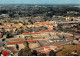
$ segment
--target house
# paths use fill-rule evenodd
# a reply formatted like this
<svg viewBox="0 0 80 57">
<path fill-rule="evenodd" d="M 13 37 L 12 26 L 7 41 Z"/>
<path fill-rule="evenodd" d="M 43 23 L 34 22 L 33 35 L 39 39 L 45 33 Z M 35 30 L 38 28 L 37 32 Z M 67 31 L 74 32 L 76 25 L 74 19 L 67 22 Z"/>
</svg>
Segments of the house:
<svg viewBox="0 0 80 57">
<path fill-rule="evenodd" d="M 31 28 L 29 27 L 33 27 L 35 26 L 31 24 L 26 26 L 28 27 Z"/>
<path fill-rule="evenodd" d="M 54 33 L 54 31 L 52 30 L 48 30 L 44 31 L 39 31 L 41 35 L 42 34 L 44 33 L 45 34 L 50 33 Z"/>
<path fill-rule="evenodd" d="M 63 46 L 62 45 L 59 45 L 55 46 L 50 46 L 44 47 L 44 51 L 47 52 L 52 51 L 50 50 L 59 51 L 61 49 L 62 49 Z"/>
<path fill-rule="evenodd" d="M 2 38 L 2 34 L 0 32 L 0 38 Z"/>
<path fill-rule="evenodd" d="M 9 28 L 5 28 L 4 27 L 5 31 L 10 31 L 14 28 L 10 27 Z"/>
<path fill-rule="evenodd" d="M 36 49 L 38 52 L 43 53 L 48 53 L 52 50 L 56 51 L 55 52 L 60 50 L 64 47 L 62 45 L 58 45 L 56 46 L 48 46 L 37 48 Z"/>
<path fill-rule="evenodd" d="M 13 42 L 7 42 L 8 45 L 20 44 L 24 43 L 24 41 L 17 41 Z M 25 41 L 28 42 L 37 42 L 34 40 L 28 40 L 30 41 Z"/>
<path fill-rule="evenodd" d="M 24 30 L 27 29 L 27 26 L 23 25 L 24 26 L 21 26 Z"/>
<path fill-rule="evenodd" d="M 19 24 L 14 24 L 13 27 L 19 28 L 24 25 L 21 24 L 21 23 Z"/>
<path fill-rule="evenodd" d="M 0 17 L 8 18 L 10 16 L 7 14 L 1 14 Z"/>
<path fill-rule="evenodd" d="M 44 51 L 47 52 L 49 52 L 51 49 L 49 46 L 48 47 L 44 47 Z"/>
<path fill-rule="evenodd" d="M 11 25 L 11 23 L 4 23 L 4 26 L 10 27 Z"/>
<path fill-rule="evenodd" d="M 65 38 L 58 38 L 54 39 L 49 39 L 49 42 L 56 42 L 63 41 L 67 41 L 67 39 Z"/>
<path fill-rule="evenodd" d="M 17 23 L 22 26 L 24 25 L 21 23 Z"/>
<path fill-rule="evenodd" d="M 49 36 L 52 36 L 56 34 L 55 31 L 51 30 L 48 30 L 44 31 L 40 31 L 40 35 L 44 38 L 45 36 L 45 38 L 49 38 Z M 47 35 L 47 36 L 46 37 L 46 35 Z"/>
<path fill-rule="evenodd" d="M 80 42 L 77 40 L 73 40 L 73 43 L 78 44 L 80 44 Z"/>
<path fill-rule="evenodd" d="M 6 51 L 3 51 L 2 54 L 2 56 L 10 56 L 10 52 Z"/>
<path fill-rule="evenodd" d="M 80 43 L 80 39 L 79 37 L 79 41 Z"/>
<path fill-rule="evenodd" d="M 48 29 L 53 29 L 53 26 L 55 25 L 51 24 L 46 24 L 46 27 L 50 28 Z"/>
<path fill-rule="evenodd" d="M 15 35 L 14 38 L 22 38 L 21 35 Z"/>
<path fill-rule="evenodd" d="M 0 28 L 3 28 L 4 26 L 5 25 L 0 25 Z"/>
<path fill-rule="evenodd" d="M 11 41 L 11 42 L 7 42 L 7 46 L 6 47 L 14 47 L 14 50 L 16 50 L 16 43 L 19 46 L 19 50 L 20 50 L 22 49 L 25 48 L 24 41 Z M 35 40 L 27 40 L 26 42 L 28 42 L 29 44 L 31 44 L 33 43 L 36 44 L 36 41 Z M 30 46 L 30 45 L 29 46 Z M 34 45 L 33 45 L 34 46 Z M 9 48 L 8 49 L 9 49 Z M 13 50 L 12 50 L 13 51 Z M 13 53 L 14 53 L 14 52 Z"/>
<path fill-rule="evenodd" d="M 14 29 L 11 30 L 15 32 L 17 28 L 15 27 L 11 27 Z"/>
<path fill-rule="evenodd" d="M 51 45 L 48 40 L 39 40 L 37 41 L 41 47 L 43 47 Z"/>
<path fill-rule="evenodd" d="M 0 32 L 2 32 L 2 29 L 0 27 Z"/>
<path fill-rule="evenodd" d="M 22 33 L 21 37 L 22 36 L 24 38 L 28 36 L 34 36 L 32 37 L 40 36 L 40 33 L 38 32 L 34 32 L 32 33 Z"/>
<path fill-rule="evenodd" d="M 41 26 L 40 22 L 37 22 L 32 25 L 35 27 L 40 27 Z"/>
<path fill-rule="evenodd" d="M 47 22 L 36 22 L 33 24 L 35 27 L 46 26 L 46 24 L 49 24 L 49 21 L 45 21 Z"/>
</svg>

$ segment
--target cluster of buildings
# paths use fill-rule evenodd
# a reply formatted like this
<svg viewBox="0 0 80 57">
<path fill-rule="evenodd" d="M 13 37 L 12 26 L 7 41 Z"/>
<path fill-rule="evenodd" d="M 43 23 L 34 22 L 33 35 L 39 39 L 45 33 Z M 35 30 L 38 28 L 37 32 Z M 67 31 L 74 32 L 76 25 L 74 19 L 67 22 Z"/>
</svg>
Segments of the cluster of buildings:
<svg viewBox="0 0 80 57">
<path fill-rule="evenodd" d="M 53 29 L 54 26 L 57 26 L 57 24 L 53 23 L 51 21 L 46 21 L 46 22 L 35 22 L 34 24 L 30 24 L 30 25 L 24 25 L 22 23 L 18 23 L 19 24 L 9 23 L 9 22 L 5 23 L 4 24 L 0 25 L 0 31 L 1 33 L 0 33 L 0 41 L 1 43 L 0 43 L 1 48 L 3 49 L 2 52 L 4 52 L 4 53 L 2 53 L 3 56 L 8 56 L 12 54 L 14 54 L 14 51 L 19 52 L 19 51 L 17 51 L 15 45 L 18 44 L 20 48 L 19 48 L 19 50 L 21 49 L 24 48 L 23 42 L 24 43 L 25 39 L 28 39 L 28 37 L 32 37 L 32 39 L 31 40 L 27 40 L 27 42 L 29 42 L 29 45 L 31 49 L 35 49 L 40 47 L 46 47 L 41 45 L 37 40 L 40 40 L 41 39 L 41 40 L 45 40 L 45 39 L 47 40 L 47 39 L 49 39 L 49 37 L 52 38 L 54 36 L 56 37 L 56 32 Z M 28 26 L 30 28 L 30 27 L 40 27 L 40 26 L 44 26 L 48 28 L 48 30 L 45 30 L 45 31 L 38 31 L 38 32 L 33 31 L 33 32 L 29 32 L 29 33 L 23 33 L 18 35 L 16 34 L 14 35 L 14 37 L 10 38 L 10 39 L 12 39 L 12 40 L 7 39 L 7 37 L 6 38 L 7 34 L 5 34 L 3 35 L 3 32 L 11 32 L 12 33 L 12 32 L 15 32 L 16 33 L 18 28 L 19 29 L 19 28 L 23 28 L 24 30 L 27 29 Z M 12 47 L 14 48 L 14 51 L 12 49 L 10 50 L 10 48 L 12 48 Z M 23 40 L 19 40 L 19 39 L 23 39 Z M 16 39 L 18 39 L 17 41 Z M 46 43 L 45 41 L 44 42 Z M 11 31 L 13 31 L 11 32 Z M 15 36 L 17 36 L 15 37 Z M 38 39 L 36 40 L 36 39 Z M 34 46 L 34 45 L 36 45 Z M 15 39 L 15 40 L 14 39 Z M 9 40 L 9 41 L 8 41 Z M 15 40 L 16 40 L 16 41 Z M 9 51 L 10 50 L 10 51 Z M 7 55 L 6 55 L 7 54 Z"/>
<path fill-rule="evenodd" d="M 73 35 L 69 33 L 63 33 L 65 32 L 62 33 L 54 31 L 53 28 L 56 28 L 58 25 L 56 22 L 51 20 L 52 21 L 40 22 L 36 22 L 32 24 L 25 25 L 22 23 L 11 23 L 7 22 L 3 24 L 0 25 L 0 48 L 2 48 L 2 55 L 5 56 L 14 55 L 18 55 L 17 52 L 20 52 L 18 51 L 25 47 L 23 44 L 24 42 L 25 41 L 29 43 L 29 46 L 33 51 L 34 49 L 38 51 L 37 52 L 43 53 L 47 53 L 51 50 L 54 50 L 55 52 L 60 50 L 64 47 L 62 46 L 64 43 L 69 44 L 72 42 L 80 44 L 78 43 L 80 43 L 80 39 L 75 40 L 77 39 L 73 40 L 75 41 L 72 40 L 72 41 L 68 38 L 63 36 L 68 36 L 72 37 Z M 40 28 L 41 27 L 45 27 L 48 29 L 42 30 L 35 31 L 36 29 L 34 28 Z M 8 32 L 11 34 L 13 34 L 13 37 L 11 38 L 7 38 L 7 31 Z M 24 32 L 29 28 L 33 28 L 33 31 L 31 32 Z M 18 44 L 19 46 L 19 50 L 17 50 L 15 45 Z M 21 33 L 18 32 L 20 31 L 22 31 L 20 30 L 25 30 Z M 66 20 L 70 18 L 68 17 L 66 17 Z M 67 26 L 67 27 L 70 27 L 66 25 L 66 26 L 63 26 L 63 28 Z M 6 33 L 2 33 L 5 32 L 6 32 Z"/>
<path fill-rule="evenodd" d="M 28 27 L 37 27 L 44 26 L 50 29 L 53 29 L 53 26 L 57 26 L 58 25 L 49 21 L 45 21 L 47 22 L 36 22 L 33 24 L 27 25 L 23 25 L 23 23 L 17 23 L 19 24 L 11 23 L 8 22 L 1 25 L 0 26 L 0 31 L 1 31 L 3 27 L 6 31 L 15 30 L 17 30 L 14 28 L 20 28 L 21 27 L 25 29 Z"/>
</svg>

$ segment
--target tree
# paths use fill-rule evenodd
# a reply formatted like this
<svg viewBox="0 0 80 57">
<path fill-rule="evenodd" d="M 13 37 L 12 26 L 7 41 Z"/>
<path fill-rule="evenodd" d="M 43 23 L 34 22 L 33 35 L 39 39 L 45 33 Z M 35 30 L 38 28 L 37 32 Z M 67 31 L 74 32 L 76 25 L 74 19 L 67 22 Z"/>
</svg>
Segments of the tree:
<svg viewBox="0 0 80 57">
<path fill-rule="evenodd" d="M 24 31 L 23 27 L 20 27 L 21 31 L 20 30 L 21 35 Z"/>
<path fill-rule="evenodd" d="M 3 24 L 1 23 L 0 23 L 1 26 Z"/>
<path fill-rule="evenodd" d="M 63 31 L 62 24 L 58 24 L 58 30 Z"/>
<path fill-rule="evenodd" d="M 20 45 L 16 44 L 16 49 L 19 50 L 19 46 Z"/>
<path fill-rule="evenodd" d="M 63 34 L 63 39 L 65 39 L 65 36 Z"/>
<path fill-rule="evenodd" d="M 32 56 L 32 53 L 30 48 L 25 47 L 25 48 L 20 50 L 18 54 L 18 56 Z"/>
<path fill-rule="evenodd" d="M 29 21 L 32 25 L 33 24 L 32 20 L 28 20 L 28 23 Z"/>
<path fill-rule="evenodd" d="M 37 51 L 35 50 L 33 50 L 32 54 L 33 56 L 37 56 Z"/>
<path fill-rule="evenodd" d="M 73 19 L 70 20 L 73 21 Z"/>
<path fill-rule="evenodd" d="M 3 28 L 2 27 L 3 35 L 5 35 L 5 29 Z"/>
<path fill-rule="evenodd" d="M 56 51 L 55 53 L 52 49 L 49 53 L 49 56 L 56 56 Z"/>
<path fill-rule="evenodd" d="M 32 56 L 32 53 L 30 48 L 29 47 L 28 41 L 27 43 L 26 41 L 24 42 L 25 48 L 20 50 L 18 54 L 20 56 Z"/>
<path fill-rule="evenodd" d="M 29 43 L 25 41 L 24 42 L 24 46 L 28 48 L 29 48 Z"/>
<path fill-rule="evenodd" d="M 75 52 L 74 56 L 80 56 L 77 54 L 77 50 L 74 50 L 74 54 Z"/>
<path fill-rule="evenodd" d="M 40 53 L 39 56 L 46 56 L 46 54 L 44 53 Z"/>
</svg>

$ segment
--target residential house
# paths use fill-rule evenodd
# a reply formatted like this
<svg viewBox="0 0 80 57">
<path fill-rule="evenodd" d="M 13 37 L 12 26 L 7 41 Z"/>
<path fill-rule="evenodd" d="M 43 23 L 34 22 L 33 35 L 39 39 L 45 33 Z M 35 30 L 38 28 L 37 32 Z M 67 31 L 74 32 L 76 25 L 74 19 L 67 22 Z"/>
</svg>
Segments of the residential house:
<svg viewBox="0 0 80 57">
<path fill-rule="evenodd" d="M 49 42 L 56 42 L 63 41 L 67 41 L 67 39 L 65 38 L 58 38 L 54 39 L 49 39 Z"/>
<path fill-rule="evenodd" d="M 73 43 L 78 44 L 80 44 L 80 42 L 77 40 L 73 40 Z"/>
<path fill-rule="evenodd" d="M 14 28 L 10 27 L 9 28 L 5 28 L 4 27 L 5 31 L 10 31 Z"/>
<path fill-rule="evenodd" d="M 11 27 L 11 23 L 4 23 L 4 26 L 9 27 Z"/>
<path fill-rule="evenodd" d="M 53 26 L 55 25 L 51 24 L 46 24 L 46 27 L 50 29 L 53 29 Z"/>
<path fill-rule="evenodd" d="M 36 49 L 38 52 L 43 53 L 48 53 L 52 50 L 56 51 L 55 52 L 60 50 L 64 47 L 62 45 L 58 45 L 56 46 L 48 46 L 37 48 Z"/>
<path fill-rule="evenodd" d="M 31 24 L 26 26 L 28 27 L 31 28 L 29 27 L 33 27 L 35 26 Z"/>
<path fill-rule="evenodd" d="M 34 32 L 32 33 L 22 33 L 21 37 L 22 36 L 24 38 L 26 38 L 28 36 L 36 37 L 41 35 L 40 34 L 39 32 Z"/>
<path fill-rule="evenodd" d="M 51 30 L 48 30 L 44 31 L 40 31 L 40 35 L 44 38 L 49 38 L 49 36 L 52 36 L 56 34 L 55 31 Z M 46 37 L 46 35 L 47 35 L 47 36 Z"/>
<path fill-rule="evenodd" d="M 2 32 L 2 29 L 0 27 L 0 32 Z"/>
<path fill-rule="evenodd" d="M 0 25 L 0 28 L 3 28 L 4 26 L 5 25 Z"/>
<path fill-rule="evenodd" d="M 7 42 L 8 46 L 9 45 L 21 44 L 25 42 L 23 41 L 16 41 L 14 42 Z M 29 41 L 25 41 L 28 42 L 37 42 L 34 40 L 27 40 Z"/>
<path fill-rule="evenodd" d="M 21 23 L 19 24 L 15 24 L 11 27 L 21 28 L 19 27 L 23 26 Z"/>
<path fill-rule="evenodd" d="M 6 51 L 3 51 L 1 56 L 10 56 L 11 55 L 10 52 Z"/>
</svg>

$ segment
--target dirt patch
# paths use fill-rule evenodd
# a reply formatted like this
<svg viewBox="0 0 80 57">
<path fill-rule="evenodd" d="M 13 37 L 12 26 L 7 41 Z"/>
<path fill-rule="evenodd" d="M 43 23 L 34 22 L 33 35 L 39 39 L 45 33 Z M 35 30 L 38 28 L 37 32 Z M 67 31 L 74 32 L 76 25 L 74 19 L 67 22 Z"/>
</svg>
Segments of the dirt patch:
<svg viewBox="0 0 80 57">
<path fill-rule="evenodd" d="M 80 45 L 65 45 L 63 49 L 61 50 L 63 51 L 60 51 L 56 54 L 59 56 L 74 56 L 70 53 L 74 52 L 74 50 L 77 50 L 77 54 L 80 55 Z"/>
</svg>

